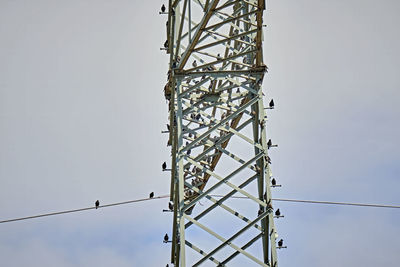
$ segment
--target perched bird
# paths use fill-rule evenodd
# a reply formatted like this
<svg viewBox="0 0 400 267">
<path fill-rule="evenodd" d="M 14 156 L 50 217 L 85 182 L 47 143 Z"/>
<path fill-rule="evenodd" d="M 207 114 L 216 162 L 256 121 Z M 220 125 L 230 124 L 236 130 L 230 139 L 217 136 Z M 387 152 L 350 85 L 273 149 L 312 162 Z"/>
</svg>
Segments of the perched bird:
<svg viewBox="0 0 400 267">
<path fill-rule="evenodd" d="M 166 267 L 169 267 L 169 264 L 167 264 Z"/>
<path fill-rule="evenodd" d="M 268 150 L 272 145 L 272 142 L 270 138 L 267 143 Z"/>
<path fill-rule="evenodd" d="M 283 239 L 280 239 L 278 242 L 278 246 L 281 247 L 283 246 Z"/>
<path fill-rule="evenodd" d="M 169 210 L 173 210 L 173 205 L 170 201 L 168 204 Z"/>
<path fill-rule="evenodd" d="M 162 170 L 165 171 L 167 167 L 167 165 L 165 161 L 162 165 Z"/>
<path fill-rule="evenodd" d="M 166 11 L 166 8 L 164 4 L 163 4 L 161 8 L 161 12 L 165 13 L 164 12 Z"/>
<path fill-rule="evenodd" d="M 100 203 L 99 200 L 96 200 L 95 205 L 96 210 L 98 208 Z"/>
<path fill-rule="evenodd" d="M 149 198 L 153 198 L 154 196 L 154 192 L 151 192 L 149 196 Z"/>
<path fill-rule="evenodd" d="M 165 234 L 164 239 L 164 243 L 168 242 L 169 239 L 168 234 Z"/>
<path fill-rule="evenodd" d="M 192 65 L 195 69 L 197 67 L 197 63 L 195 59 L 192 64 Z"/>
<path fill-rule="evenodd" d="M 164 48 L 166 48 L 167 50 L 168 46 L 168 40 L 166 40 L 164 44 Z"/>
<path fill-rule="evenodd" d="M 272 186 L 275 186 L 276 185 L 276 181 L 274 177 L 271 181 Z"/>
<path fill-rule="evenodd" d="M 281 214 L 279 209 L 277 209 L 275 213 L 276 216 L 280 216 Z"/>
<path fill-rule="evenodd" d="M 274 102 L 272 98 L 269 104 L 269 106 L 272 110 L 274 107 Z"/>
<path fill-rule="evenodd" d="M 258 212 L 258 216 L 260 216 L 263 212 L 263 210 L 261 208 Z"/>
<path fill-rule="evenodd" d="M 188 149 L 187 151 L 187 155 L 190 155 L 191 153 L 191 149 Z"/>
</svg>

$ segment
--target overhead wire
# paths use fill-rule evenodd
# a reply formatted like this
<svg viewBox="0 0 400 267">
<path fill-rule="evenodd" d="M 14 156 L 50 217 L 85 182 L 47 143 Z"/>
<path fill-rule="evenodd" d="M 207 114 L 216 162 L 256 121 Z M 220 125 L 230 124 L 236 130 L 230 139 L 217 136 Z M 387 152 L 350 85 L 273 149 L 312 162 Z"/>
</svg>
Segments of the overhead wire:
<svg viewBox="0 0 400 267">
<path fill-rule="evenodd" d="M 5 220 L 1 220 L 0 223 L 5 223 L 18 221 L 32 219 L 43 217 L 58 215 L 63 214 L 79 212 L 89 210 L 96 209 L 96 206 L 91 206 L 93 207 L 89 207 L 77 209 L 68 210 L 56 212 L 47 213 L 38 215 L 23 217 Z M 103 205 L 98 206 L 98 208 L 103 208 L 115 206 L 128 204 L 146 201 L 154 199 L 160 199 L 169 197 L 169 195 L 164 195 L 160 196 L 156 196 L 152 198 L 145 198 L 126 201 L 113 203 L 109 204 Z"/>
<path fill-rule="evenodd" d="M 310 200 L 287 199 L 283 198 L 272 198 L 273 201 L 292 202 L 303 203 L 314 204 L 318 204 L 339 205 L 354 206 L 365 207 L 386 208 L 396 208 L 394 209 L 400 208 L 400 206 L 394 205 L 374 204 L 359 203 L 343 202 L 322 201 Z M 249 199 L 248 197 L 236 196 L 232 196 L 231 198 L 245 199 Z M 223 195 L 214 195 L 212 196 L 219 197 L 223 197 Z"/>
<path fill-rule="evenodd" d="M 272 198 L 273 201 L 277 201 L 297 203 L 317 204 L 336 205 L 354 206 L 361 207 L 387 208 L 396 209 L 400 209 L 400 206 L 396 205 L 372 204 L 362 203 L 340 202 L 325 201 L 305 200 L 294 199 L 278 198 Z M 58 215 L 70 213 L 80 212 L 88 210 L 97 209 L 93 206 L 91 207 L 81 208 L 55 212 L 47 213 L 36 215 L 23 217 L 4 220 L 1 220 L 0 223 L 6 223 L 25 220 Z M 155 196 L 151 198 L 147 198 L 137 199 L 126 201 L 113 203 L 109 204 L 101 205 L 97 208 L 103 208 L 116 206 L 147 201 L 152 200 L 168 198 L 170 195 L 163 195 L 159 196 Z M 248 197 L 237 196 L 233 196 L 230 198 L 244 199 L 248 199 Z M 210 195 L 216 197 L 223 197 L 223 195 Z"/>
</svg>

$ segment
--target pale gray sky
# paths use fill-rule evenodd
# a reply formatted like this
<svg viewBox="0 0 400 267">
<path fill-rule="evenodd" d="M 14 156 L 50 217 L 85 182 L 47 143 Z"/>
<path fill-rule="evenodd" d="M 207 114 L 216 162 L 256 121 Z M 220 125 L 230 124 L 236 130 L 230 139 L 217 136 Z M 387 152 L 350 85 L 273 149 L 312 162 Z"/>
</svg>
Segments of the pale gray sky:
<svg viewBox="0 0 400 267">
<path fill-rule="evenodd" d="M 157 15 L 163 1 L 98 1 L 0 0 L 0 220 L 16 217 L 92 205 L 96 199 L 108 203 L 144 197 L 153 190 L 157 195 L 169 193 L 169 176 L 160 170 L 160 164 L 170 158 L 165 136 L 160 133 L 167 120 L 167 108 L 162 91 L 165 82 L 168 57 L 159 49 L 165 41 L 165 17 Z M 268 134 L 279 146 L 271 155 L 273 173 L 285 187 L 273 191 L 274 197 L 376 203 L 399 204 L 400 145 L 398 141 L 400 110 L 400 28 L 400 4 L 396 1 L 345 0 L 334 1 L 312 0 L 269 0 L 264 18 L 267 25 L 265 29 L 264 60 L 270 68 L 263 85 L 266 96 L 275 98 L 276 108 L 269 117 Z M 161 242 L 163 235 L 170 230 L 171 216 L 160 211 L 168 204 L 163 199 L 144 203 L 0 225 L 0 257 L 4 266 L 165 266 L 169 259 L 170 248 Z M 279 251 L 280 266 L 398 266 L 400 243 L 399 211 L 395 210 L 276 203 L 286 217 L 276 223 L 280 237 L 284 238 L 289 249 Z"/>
</svg>

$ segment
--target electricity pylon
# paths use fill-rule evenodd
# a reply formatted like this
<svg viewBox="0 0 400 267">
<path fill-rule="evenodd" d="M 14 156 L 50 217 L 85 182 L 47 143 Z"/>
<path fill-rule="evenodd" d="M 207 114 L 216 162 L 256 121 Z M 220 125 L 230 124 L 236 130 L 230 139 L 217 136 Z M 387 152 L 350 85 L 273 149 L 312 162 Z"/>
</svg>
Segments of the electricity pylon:
<svg viewBox="0 0 400 267">
<path fill-rule="evenodd" d="M 271 172 L 268 151 L 272 144 L 266 140 L 266 116 L 263 102 L 262 81 L 267 68 L 263 63 L 262 40 L 262 23 L 265 6 L 264 0 L 169 0 L 168 8 L 163 13 L 168 15 L 168 20 L 166 25 L 167 37 L 164 47 L 170 57 L 168 81 L 164 89 L 165 96 L 169 104 L 169 142 L 172 152 L 170 199 L 173 203 L 173 219 L 171 261 L 175 266 L 198 266 L 206 263 L 221 266 L 234 265 L 235 261 L 241 258 L 259 266 L 277 266 L 276 243 L 276 233 L 270 187 Z M 235 195 L 248 198 L 245 205 L 234 200 Z"/>
</svg>

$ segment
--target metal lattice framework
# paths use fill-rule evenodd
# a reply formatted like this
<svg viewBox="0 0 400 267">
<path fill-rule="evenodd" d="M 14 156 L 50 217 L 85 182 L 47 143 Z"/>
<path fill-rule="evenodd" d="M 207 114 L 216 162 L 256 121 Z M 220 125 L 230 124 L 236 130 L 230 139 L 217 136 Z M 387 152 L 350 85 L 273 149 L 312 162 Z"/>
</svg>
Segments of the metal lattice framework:
<svg viewBox="0 0 400 267">
<path fill-rule="evenodd" d="M 171 261 L 175 266 L 198 266 L 205 263 L 226 267 L 242 256 L 254 264 L 264 266 L 277 266 L 276 237 L 270 187 L 271 172 L 268 151 L 271 145 L 266 138 L 266 117 L 261 86 L 267 67 L 263 64 L 262 43 L 262 20 L 265 7 L 264 0 L 221 1 L 217 0 L 170 0 L 168 8 L 167 39 L 164 46 L 170 57 L 170 67 L 164 92 L 169 104 L 169 142 L 172 151 L 171 184 L 171 200 L 173 204 L 173 219 Z M 235 195 L 248 197 L 245 207 L 231 199 Z"/>
</svg>

